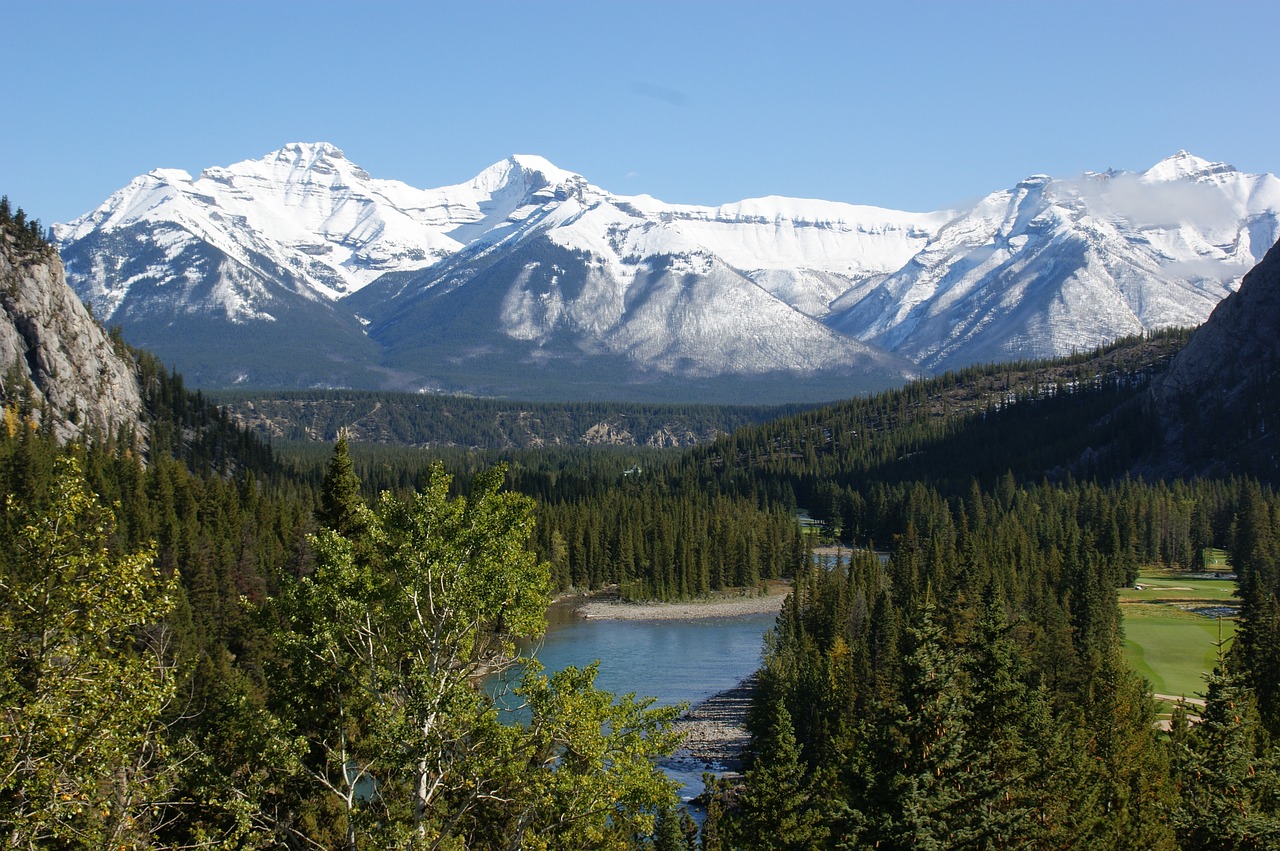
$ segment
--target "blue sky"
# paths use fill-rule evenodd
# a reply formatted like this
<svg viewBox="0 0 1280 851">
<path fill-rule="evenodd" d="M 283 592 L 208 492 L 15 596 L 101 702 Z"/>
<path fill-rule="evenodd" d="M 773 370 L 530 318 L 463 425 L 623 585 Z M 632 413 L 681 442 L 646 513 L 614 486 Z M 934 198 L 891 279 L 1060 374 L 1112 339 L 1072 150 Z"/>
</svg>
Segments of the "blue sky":
<svg viewBox="0 0 1280 851">
<path fill-rule="evenodd" d="M 1275 40 L 1280 33 L 1280 3 L 1273 2 L 814 2 L 414 2 L 79 2 L 0 0 L 0 52 L 7 68 L 5 121 L 0 136 L 0 192 L 45 222 L 64 221 L 93 208 L 135 175 L 163 166 L 198 170 L 260 156 L 290 141 L 330 141 L 373 175 L 425 187 L 461 182 L 510 153 L 537 153 L 611 191 L 708 205 L 770 194 L 823 198 L 913 210 L 954 207 L 1037 172 L 1070 177 L 1086 170 L 1143 169 L 1180 148 L 1254 172 L 1280 172 Z"/>
</svg>

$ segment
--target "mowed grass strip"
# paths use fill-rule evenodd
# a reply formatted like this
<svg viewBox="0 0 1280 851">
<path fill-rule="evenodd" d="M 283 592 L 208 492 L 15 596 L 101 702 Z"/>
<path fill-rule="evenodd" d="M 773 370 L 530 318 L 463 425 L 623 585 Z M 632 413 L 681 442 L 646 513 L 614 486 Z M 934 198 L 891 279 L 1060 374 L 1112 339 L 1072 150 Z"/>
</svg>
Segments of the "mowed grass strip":
<svg viewBox="0 0 1280 851">
<path fill-rule="evenodd" d="M 1140 588 L 1123 588 L 1119 590 L 1120 603 L 1124 605 L 1129 602 L 1161 602 L 1182 604 L 1200 602 L 1210 605 L 1227 605 L 1235 603 L 1235 581 L 1228 579 L 1159 576 L 1155 577 L 1140 577 L 1136 584 Z"/>
<path fill-rule="evenodd" d="M 1229 640 L 1235 633 L 1235 620 L 1208 618 L 1164 603 L 1131 601 L 1122 604 L 1125 655 L 1131 666 L 1150 682 L 1154 693 L 1190 697 L 1201 696 L 1206 689 L 1204 675 L 1212 670 L 1217 660 L 1220 626 L 1222 640 Z"/>
<path fill-rule="evenodd" d="M 1227 551 L 1219 548 L 1205 548 L 1201 554 L 1201 558 L 1204 570 L 1215 571 L 1231 571 Z"/>
</svg>

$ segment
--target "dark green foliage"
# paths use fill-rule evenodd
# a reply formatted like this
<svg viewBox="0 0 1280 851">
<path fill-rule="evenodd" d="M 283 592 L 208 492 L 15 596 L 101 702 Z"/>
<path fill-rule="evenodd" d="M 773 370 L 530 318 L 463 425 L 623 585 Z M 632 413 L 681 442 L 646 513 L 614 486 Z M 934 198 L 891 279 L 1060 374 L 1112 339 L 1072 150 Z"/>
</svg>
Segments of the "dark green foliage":
<svg viewBox="0 0 1280 851">
<path fill-rule="evenodd" d="M 550 563 L 555 588 L 588 590 L 615 585 L 626 598 L 670 600 L 702 596 L 731 587 L 755 588 L 765 581 L 791 575 L 806 560 L 806 544 L 792 514 L 778 506 L 762 506 L 747 498 L 712 497 L 691 486 L 671 487 L 666 473 L 680 457 L 668 451 L 613 447 L 589 450 L 580 447 L 483 453 L 458 450 L 425 450 L 357 444 L 349 446 L 351 471 L 367 485 L 403 492 L 424 486 L 422 475 L 431 459 L 441 460 L 455 477 L 456 492 L 467 493 L 474 475 L 486 465 L 504 464 L 511 489 L 539 499 L 539 521 L 532 540 L 541 558 Z M 281 458 L 324 493 L 327 486 L 318 477 L 319 454 L 314 446 L 294 444 L 281 449 Z"/>
<path fill-rule="evenodd" d="M 738 816 L 731 824 L 728 836 L 731 845 L 785 851 L 820 848 L 828 833 L 823 812 L 827 797 L 824 788 L 810 788 L 790 717 L 782 701 L 776 699 L 769 705 L 769 714 L 753 746 L 752 766 L 745 776 L 746 789 L 739 801 Z"/>
<path fill-rule="evenodd" d="M 689 456 L 687 465 L 704 485 L 732 493 L 747 493 L 772 501 L 789 492 L 821 522 L 840 507 L 841 491 L 852 493 L 870 483 L 927 482 L 949 495 L 965 492 L 974 480 L 989 488 L 1010 471 L 1014 480 L 1038 479 L 1047 474 L 1094 478 L 1124 473 L 1157 436 L 1158 428 L 1142 411 L 1137 399 L 1185 340 L 1186 332 L 1165 332 L 1142 339 L 1123 340 L 1094 353 L 1060 361 L 973 367 L 870 397 L 829 406 L 740 430 Z M 850 512 L 855 528 L 842 530 L 847 539 L 871 530 L 876 520 Z"/>
<path fill-rule="evenodd" d="M 981 702 L 965 689 L 960 657 L 935 621 L 933 605 L 928 600 L 918 616 L 919 625 L 907 630 L 911 651 L 903 660 L 903 680 L 898 701 L 889 703 L 870 729 L 870 746 L 874 761 L 867 794 L 860 807 L 868 823 L 861 840 L 896 848 L 934 848 L 983 847 L 1011 834 L 995 815 L 992 803 L 1001 793 L 1008 800 L 1018 796 L 1013 783 L 1002 786 L 996 779 L 981 736 L 971 735 L 971 727 L 982 725 L 986 720 L 975 717 Z"/>
<path fill-rule="evenodd" d="M 342 536 L 353 539 L 360 538 L 368 524 L 361 510 L 360 482 L 354 471 L 354 466 L 350 457 L 346 437 L 341 435 L 337 441 L 321 487 L 320 505 L 316 513 L 317 520 L 321 526 L 335 531 Z"/>
<path fill-rule="evenodd" d="M 625 597 L 667 600 L 699 596 L 730 587 L 754 587 L 766 580 L 789 576 L 805 563 L 806 547 L 791 513 L 776 509 L 766 511 L 743 499 L 711 498 L 696 492 L 672 493 L 650 482 L 618 486 L 599 497 L 559 504 L 544 504 L 535 542 L 540 552 L 553 566 L 553 579 L 559 587 L 594 588 L 616 584 Z"/>
<path fill-rule="evenodd" d="M 7 195 L 0 198 L 0 238 L 8 239 L 19 254 L 30 254 L 53 255 L 55 250 L 46 233 L 38 219 L 29 219 L 25 211 L 20 207 L 12 209 Z"/>
<path fill-rule="evenodd" d="M 761 750 L 794 734 L 799 767 L 765 777 L 763 789 L 748 785 L 716 827 L 721 836 L 762 836 L 772 808 L 780 836 L 797 823 L 788 813 L 821 813 L 818 824 L 830 832 L 819 847 L 946 848 L 1035 847 L 1172 848 L 1178 843 L 1167 815 L 1176 805 L 1168 745 L 1154 725 L 1155 709 L 1143 685 L 1123 663 L 1116 592 L 1133 564 L 1167 560 L 1185 567 L 1196 513 L 1224 539 L 1257 540 L 1238 533 L 1240 512 L 1274 505 L 1274 495 L 1247 482 L 1202 482 L 1149 486 L 1130 481 L 1104 486 L 1071 482 L 1022 486 L 1000 476 L 990 491 L 973 485 L 951 498 L 919 484 L 865 490 L 867 537 L 893 542 L 887 561 L 858 550 L 801 573 L 769 643 L 751 732 Z M 740 805 L 753 800 L 772 800 L 772 807 Z M 1260 621 L 1259 635 L 1275 635 Z"/>
<path fill-rule="evenodd" d="M 1063 779 L 1071 777 L 1078 767 L 1071 764 L 1068 754 L 1069 743 L 1062 726 L 1054 723 L 1048 696 L 1007 624 L 1006 603 L 994 585 L 989 585 L 983 600 L 982 609 L 963 664 L 970 688 L 967 736 L 975 778 L 970 782 L 978 838 L 994 847 L 1016 846 L 1018 838 L 1034 833 L 1038 822 L 1055 823 L 1056 818 L 1044 819 L 1059 804 L 1054 798 L 1066 791 Z"/>
<path fill-rule="evenodd" d="M 1174 720 L 1173 771 L 1180 796 L 1174 814 L 1174 826 L 1183 847 L 1202 849 L 1262 849 L 1280 846 L 1280 753 L 1263 732 L 1251 690 L 1221 662 L 1209 677 L 1206 703 L 1196 724 L 1188 727 L 1186 711 Z"/>
<path fill-rule="evenodd" d="M 653 847 L 655 851 L 698 851 L 698 828 L 686 810 L 675 807 L 669 807 L 662 810 L 657 817 Z"/>
</svg>

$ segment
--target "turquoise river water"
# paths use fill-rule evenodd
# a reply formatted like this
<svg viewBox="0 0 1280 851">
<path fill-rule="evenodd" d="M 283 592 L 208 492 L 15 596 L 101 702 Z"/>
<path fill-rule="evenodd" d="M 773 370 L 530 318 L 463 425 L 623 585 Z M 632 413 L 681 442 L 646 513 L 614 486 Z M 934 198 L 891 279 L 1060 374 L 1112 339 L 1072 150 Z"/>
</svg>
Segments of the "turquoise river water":
<svg viewBox="0 0 1280 851">
<path fill-rule="evenodd" d="M 763 614 L 690 620 L 616 620 L 575 618 L 570 611 L 552 608 L 546 637 L 533 651 L 548 673 L 572 665 L 581 667 L 600 660 L 596 687 L 618 694 L 632 693 L 656 698 L 658 705 L 671 705 L 683 702 L 693 706 L 739 683 L 757 669 L 761 663 L 764 633 L 774 625 L 776 614 Z M 702 792 L 701 770 L 674 766 L 663 766 L 670 776 L 685 785 L 681 794 L 687 798 Z"/>
</svg>

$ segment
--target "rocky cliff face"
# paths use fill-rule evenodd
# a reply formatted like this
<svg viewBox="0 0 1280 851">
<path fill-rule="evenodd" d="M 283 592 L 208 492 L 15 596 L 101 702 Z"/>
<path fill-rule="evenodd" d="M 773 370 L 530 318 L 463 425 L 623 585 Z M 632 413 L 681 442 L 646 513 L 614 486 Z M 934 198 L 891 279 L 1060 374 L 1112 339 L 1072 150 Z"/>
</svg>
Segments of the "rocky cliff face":
<svg viewBox="0 0 1280 851">
<path fill-rule="evenodd" d="M 1166 472 L 1211 474 L 1232 473 L 1258 476 L 1271 481 L 1280 481 L 1280 353 L 1280 242 L 1244 278 L 1238 291 L 1221 302 L 1205 323 L 1194 332 L 1165 375 L 1152 388 L 1152 397 L 1164 434 Z"/>
<path fill-rule="evenodd" d="M 0 393 L 7 404 L 29 393 L 36 418 L 49 415 L 58 438 L 66 441 L 86 434 L 114 434 L 121 424 L 138 425 L 141 408 L 140 392 L 133 364 L 119 355 L 107 333 L 97 323 L 67 284 L 61 262 L 53 248 L 20 248 L 10 235 L 0 230 L 0 373 L 5 377 Z"/>
</svg>

